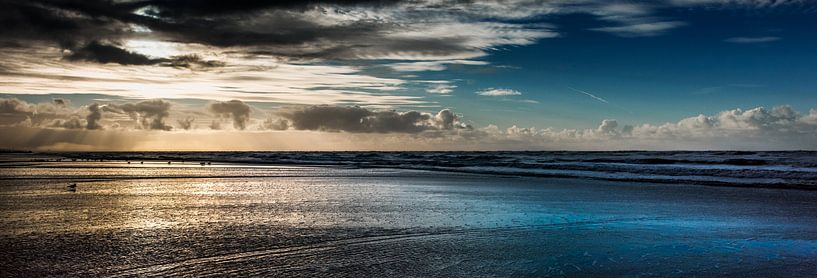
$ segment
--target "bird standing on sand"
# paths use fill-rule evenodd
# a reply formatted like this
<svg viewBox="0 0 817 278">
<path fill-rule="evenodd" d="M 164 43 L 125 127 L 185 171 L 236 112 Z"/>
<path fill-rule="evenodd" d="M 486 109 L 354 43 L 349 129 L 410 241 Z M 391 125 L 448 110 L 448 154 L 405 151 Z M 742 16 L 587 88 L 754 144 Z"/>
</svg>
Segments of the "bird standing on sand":
<svg viewBox="0 0 817 278">
<path fill-rule="evenodd" d="M 67 190 L 70 191 L 75 191 L 76 189 L 77 184 L 75 183 L 69 183 L 67 186 Z"/>
</svg>

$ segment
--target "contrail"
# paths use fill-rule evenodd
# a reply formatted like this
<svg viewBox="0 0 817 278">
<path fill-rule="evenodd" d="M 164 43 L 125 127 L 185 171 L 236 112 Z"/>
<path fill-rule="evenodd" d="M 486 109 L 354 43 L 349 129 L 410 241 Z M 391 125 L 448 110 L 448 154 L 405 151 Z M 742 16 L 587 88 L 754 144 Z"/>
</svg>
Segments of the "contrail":
<svg viewBox="0 0 817 278">
<path fill-rule="evenodd" d="M 580 90 L 570 87 L 566 87 L 572 90 L 586 95 L 592 98 L 605 103 L 610 104 L 608 101 L 600 97 L 594 95 L 590 93 Z"/>
<path fill-rule="evenodd" d="M 574 91 L 588 96 L 603 103 L 611 105 L 617 108 L 630 114 L 633 114 L 633 112 L 628 110 L 627 109 L 615 104 L 611 103 L 606 100 L 602 98 L 582 90 L 577 89 L 570 87 L 566 87 Z"/>
</svg>

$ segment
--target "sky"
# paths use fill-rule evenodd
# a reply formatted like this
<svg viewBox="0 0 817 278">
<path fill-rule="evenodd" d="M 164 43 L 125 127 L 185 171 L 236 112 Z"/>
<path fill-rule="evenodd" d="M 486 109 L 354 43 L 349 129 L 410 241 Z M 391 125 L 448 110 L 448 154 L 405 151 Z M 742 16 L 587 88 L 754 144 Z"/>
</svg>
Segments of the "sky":
<svg viewBox="0 0 817 278">
<path fill-rule="evenodd" d="M 817 150 L 817 34 L 817 2 L 792 0 L 532 1 L 332 0 L 328 1 L 190 0 L 0 0 L 0 148 L 55 151 L 152 150 L 771 150 Z"/>
</svg>

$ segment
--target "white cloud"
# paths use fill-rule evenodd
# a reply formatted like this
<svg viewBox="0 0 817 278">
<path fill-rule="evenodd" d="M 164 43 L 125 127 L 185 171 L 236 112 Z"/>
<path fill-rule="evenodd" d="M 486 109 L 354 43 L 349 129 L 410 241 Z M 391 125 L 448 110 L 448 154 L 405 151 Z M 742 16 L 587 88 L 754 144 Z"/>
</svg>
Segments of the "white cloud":
<svg viewBox="0 0 817 278">
<path fill-rule="evenodd" d="M 307 64 L 291 64 L 274 57 L 249 57 L 225 54 L 219 57 L 226 65 L 213 70 L 195 71 L 185 68 L 149 66 L 126 66 L 115 64 L 70 63 L 62 60 L 60 50 L 53 48 L 7 50 L 0 66 L 15 68 L 15 75 L 3 75 L 4 82 L 0 83 L 0 91 L 10 94 L 30 95 L 53 94 L 100 94 L 126 98 L 145 99 L 163 98 L 168 99 L 198 99 L 223 101 L 238 99 L 245 101 L 298 104 L 406 105 L 426 103 L 421 97 L 394 93 L 408 82 L 402 79 L 378 77 L 362 73 L 362 69 L 354 66 Z M 38 55 L 28 55 L 35 50 Z"/>
<path fill-rule="evenodd" d="M 702 115 L 681 119 L 677 122 L 657 125 L 650 124 L 622 125 L 616 120 L 608 119 L 602 120 L 596 129 L 556 129 L 550 128 L 538 129 L 534 127 L 522 128 L 515 126 L 502 130 L 492 124 L 479 130 L 486 133 L 482 140 L 488 145 L 502 144 L 523 149 L 525 145 L 529 148 L 595 149 L 750 149 L 817 149 L 817 110 L 812 109 L 807 113 L 800 113 L 787 106 L 779 106 L 770 110 L 762 107 L 745 110 L 739 109 L 726 110 L 710 116 Z"/>
<path fill-rule="evenodd" d="M 476 92 L 476 94 L 483 96 L 489 96 L 493 97 L 502 96 L 513 96 L 522 95 L 522 93 L 518 91 L 510 89 L 496 88 L 489 88 Z"/>
<path fill-rule="evenodd" d="M 547 149 L 595 150 L 630 149 L 817 149 L 817 109 L 811 109 L 806 113 L 798 112 L 788 106 L 781 106 L 770 109 L 762 108 L 725 110 L 711 115 L 698 115 L 663 124 L 624 124 L 614 119 L 603 119 L 596 128 L 572 129 L 539 128 L 514 126 L 504 129 L 491 125 L 474 129 L 458 115 L 447 109 L 434 113 L 416 111 L 372 110 L 358 107 L 340 106 L 311 106 L 276 110 L 279 117 L 260 121 L 258 127 L 238 132 L 232 130 L 215 139 L 247 142 L 259 148 L 275 149 L 268 137 L 273 135 L 260 130 L 272 130 L 287 138 L 286 149 L 335 149 L 434 150 Z M 34 104 L 12 99 L 2 99 L 0 105 L 3 130 L 26 127 L 37 129 L 27 131 L 30 136 L 15 135 L 0 143 L 0 148 L 44 148 L 53 144 L 91 145 L 103 138 L 113 138 L 138 129 L 117 127 L 139 124 L 125 116 L 125 120 L 113 118 L 119 114 L 107 113 L 100 118 L 107 128 L 103 130 L 84 130 L 83 116 L 88 114 L 86 108 L 50 115 L 47 108 L 33 112 L 36 107 L 47 107 L 48 103 Z M 127 149 L 138 146 L 147 148 L 144 140 L 149 139 L 156 143 L 149 148 L 175 148 L 187 149 L 195 146 L 172 144 L 186 140 L 169 140 L 182 136 L 177 134 L 199 134 L 205 129 L 176 130 L 175 132 L 161 132 L 141 133 L 143 137 L 129 138 L 130 144 L 121 148 Z M 183 119 L 178 111 L 170 110 L 168 119 Z M 219 129 L 220 121 L 214 119 L 212 128 Z M 218 149 L 218 144 L 213 142 L 205 148 Z M 316 132 L 302 134 L 298 130 L 311 130 Z M 200 144 L 210 144 L 203 140 L 193 140 Z M 19 130 L 13 130 L 6 134 L 18 134 Z M 122 143 L 106 141 L 108 145 Z M 206 124 L 211 118 L 200 120 Z M 235 138 L 251 138 L 255 141 Z M 323 142 L 318 148 L 317 141 Z"/>
<path fill-rule="evenodd" d="M 453 90 L 457 87 L 456 85 L 446 84 L 431 84 L 426 90 L 426 92 L 433 94 L 449 94 L 453 92 Z"/>
<path fill-rule="evenodd" d="M 443 60 L 439 61 L 425 61 L 417 62 L 395 63 L 386 65 L 396 71 L 442 71 L 446 69 L 448 64 L 471 65 L 488 65 L 489 63 L 484 61 L 464 60 Z"/>
</svg>

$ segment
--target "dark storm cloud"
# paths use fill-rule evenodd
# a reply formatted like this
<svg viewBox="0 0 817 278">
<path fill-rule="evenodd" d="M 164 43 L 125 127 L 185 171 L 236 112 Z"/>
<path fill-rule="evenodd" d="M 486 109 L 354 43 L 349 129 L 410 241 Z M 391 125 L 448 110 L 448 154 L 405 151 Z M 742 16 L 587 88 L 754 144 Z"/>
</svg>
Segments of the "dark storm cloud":
<svg viewBox="0 0 817 278">
<path fill-rule="evenodd" d="M 115 40 L 131 32 L 124 20 L 129 18 L 128 12 L 117 8 L 111 1 L 20 1 L 0 1 L 0 40 L 7 44 L 27 45 L 19 41 L 39 41 L 54 42 L 64 48 L 73 48 L 80 44 L 100 39 Z"/>
<path fill-rule="evenodd" d="M 225 102 L 218 102 L 210 104 L 209 108 L 211 112 L 215 114 L 220 117 L 231 118 L 233 121 L 233 126 L 237 129 L 245 130 L 248 120 L 249 122 L 249 115 L 251 110 L 250 106 L 246 104 L 239 100 L 232 100 Z"/>
<path fill-rule="evenodd" d="M 299 130 L 307 130 L 336 131 L 367 133 L 417 133 L 429 130 L 450 130 L 458 128 L 471 128 L 461 123 L 456 115 L 446 108 L 435 115 L 433 114 L 414 111 L 400 112 L 391 110 L 381 111 L 374 111 L 360 107 L 324 106 L 309 106 L 281 112 L 278 114 L 290 121 L 292 128 Z"/>
<path fill-rule="evenodd" d="M 179 68 L 188 68 L 192 69 L 201 68 L 208 68 L 221 67 L 226 66 L 224 62 L 212 60 L 205 60 L 199 56 L 194 54 L 175 56 L 168 59 L 164 59 L 162 65 L 167 66 Z"/>
<path fill-rule="evenodd" d="M 17 40 L 38 40 L 58 42 L 63 47 L 69 48 L 99 40 L 115 41 L 135 33 L 131 24 L 144 25 L 170 36 L 219 45 L 273 43 L 292 43 L 308 41 L 320 37 L 316 25 L 299 19 L 297 12 L 319 4 L 328 4 L 350 6 L 364 5 L 369 6 L 380 6 L 399 1 L 362 1 L 346 0 L 324 1 L 252 1 L 248 0 L 226 1 L 209 0 L 205 1 L 146 1 L 66 0 L 40 0 L 24 1 L 0 1 L 0 22 L 5 27 L 0 30 L 4 42 L 13 43 Z M 242 30 L 243 20 L 262 11 L 292 11 L 296 13 L 283 12 L 269 18 L 278 28 L 270 32 L 261 32 L 257 30 Z M 339 30 L 324 30 L 333 33 Z"/>
<path fill-rule="evenodd" d="M 416 54 L 443 56 L 477 50 L 501 43 L 493 42 L 486 45 L 474 45 L 475 41 L 486 42 L 477 38 L 469 42 L 468 37 L 479 36 L 487 31 L 467 31 L 444 38 L 429 36 L 396 37 L 391 35 L 408 30 L 414 31 L 425 26 L 408 27 L 426 22 L 425 17 L 456 21 L 461 20 L 474 22 L 468 14 L 454 15 L 462 12 L 456 6 L 470 1 L 457 1 L 437 3 L 427 3 L 422 1 L 350 0 L 308 1 L 214 1 L 175 1 L 165 0 L 143 1 L 64 0 L 5 1 L 0 6 L 0 19 L 6 27 L 0 33 L 0 42 L 6 44 L 29 45 L 34 41 L 55 43 L 61 47 L 72 51 L 67 59 L 131 65 L 166 64 L 183 67 L 217 65 L 205 61 L 185 59 L 171 60 L 157 60 L 164 57 L 148 57 L 122 49 L 116 45 L 126 39 L 148 36 L 152 39 L 223 47 L 238 46 L 249 48 L 241 51 L 302 58 L 332 58 L 345 59 L 408 52 Z M 423 6 L 415 12 L 411 7 L 404 17 L 401 11 L 399 18 L 383 19 L 376 15 L 357 17 L 341 22 L 333 20 L 331 15 L 356 15 L 355 9 L 399 8 L 410 4 Z M 536 34 L 522 38 L 504 39 L 500 41 L 518 40 L 527 41 L 544 35 Z M 510 36 L 515 33 L 502 31 L 500 36 Z"/>
<path fill-rule="evenodd" d="M 144 55 L 125 50 L 116 46 L 104 44 L 96 41 L 93 42 L 73 51 L 73 53 L 65 57 L 66 59 L 74 61 L 81 60 L 102 63 L 116 63 L 124 65 L 151 65 L 164 61 L 160 59 L 152 59 Z"/>
<path fill-rule="evenodd" d="M 301 10 L 317 4 L 329 4 L 347 6 L 365 5 L 370 6 L 383 6 L 406 1 L 394 0 L 323 0 L 319 1 L 309 0 L 287 0 L 279 1 L 257 0 L 235 0 L 231 1 L 213 0 L 154 0 L 152 1 L 142 1 L 134 4 L 131 6 L 153 7 L 154 9 L 146 13 L 159 17 L 169 17 L 176 18 L 180 17 L 218 15 L 252 12 L 267 9 L 286 9 Z"/>
<path fill-rule="evenodd" d="M 258 53 L 305 58 L 350 58 L 360 54 L 348 48 L 368 49 L 377 52 L 390 52 L 380 48 L 387 48 L 386 42 L 393 40 L 382 38 L 387 31 L 397 27 L 392 24 L 371 20 L 328 26 L 305 19 L 302 14 L 292 11 L 273 11 L 264 13 L 263 20 L 248 14 L 234 15 L 228 14 L 209 18 L 205 20 L 197 17 L 178 17 L 165 20 L 149 18 L 140 18 L 139 23 L 176 41 L 203 44 L 224 47 L 236 46 L 258 48 Z M 410 48 L 413 50 L 430 48 L 421 41 L 416 44 L 422 48 Z M 405 49 L 412 45 L 403 45 Z"/>
</svg>

